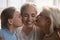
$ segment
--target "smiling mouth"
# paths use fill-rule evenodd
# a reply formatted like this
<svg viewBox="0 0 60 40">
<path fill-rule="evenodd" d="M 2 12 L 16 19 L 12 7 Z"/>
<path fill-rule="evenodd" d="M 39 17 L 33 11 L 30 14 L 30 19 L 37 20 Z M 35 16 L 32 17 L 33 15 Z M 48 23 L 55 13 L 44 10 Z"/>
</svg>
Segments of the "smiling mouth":
<svg viewBox="0 0 60 40">
<path fill-rule="evenodd" d="M 33 22 L 28 22 L 29 25 L 33 24 L 31 23 Z"/>
</svg>

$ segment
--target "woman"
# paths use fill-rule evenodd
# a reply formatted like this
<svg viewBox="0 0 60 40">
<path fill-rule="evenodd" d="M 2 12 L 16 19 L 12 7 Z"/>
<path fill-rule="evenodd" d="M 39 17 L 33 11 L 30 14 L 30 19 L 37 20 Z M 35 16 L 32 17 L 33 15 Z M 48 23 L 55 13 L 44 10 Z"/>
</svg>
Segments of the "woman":
<svg viewBox="0 0 60 40">
<path fill-rule="evenodd" d="M 35 24 L 39 27 L 40 27 L 40 28 L 44 33 L 45 34 L 42 40 L 57 40 L 59 39 L 55 36 L 57 35 L 54 30 L 54 24 L 53 15 L 52 17 L 53 12 L 49 9 L 44 8 L 41 13 L 37 16 L 37 19 Z"/>
<path fill-rule="evenodd" d="M 26 4 L 22 6 L 21 9 L 21 14 L 22 18 L 23 26 L 22 30 L 19 29 L 17 33 L 18 37 L 19 40 L 35 40 L 35 30 L 32 28 L 36 27 L 34 26 L 34 22 L 36 19 L 37 11 L 35 5 L 31 4 Z"/>
<path fill-rule="evenodd" d="M 60 10 L 57 8 L 50 8 L 50 9 L 53 13 L 52 14 L 54 21 L 54 31 L 55 31 L 57 35 L 56 35 L 58 39 L 59 40 L 60 40 Z"/>
<path fill-rule="evenodd" d="M 17 28 L 21 26 L 22 24 L 21 25 L 22 21 L 21 23 L 21 17 L 19 11 L 17 11 L 14 7 L 11 7 L 4 9 L 1 14 L 1 27 L 0 34 L 0 38 L 4 39 L 5 40 L 18 40 L 18 39 L 15 33 L 16 29 Z"/>
</svg>

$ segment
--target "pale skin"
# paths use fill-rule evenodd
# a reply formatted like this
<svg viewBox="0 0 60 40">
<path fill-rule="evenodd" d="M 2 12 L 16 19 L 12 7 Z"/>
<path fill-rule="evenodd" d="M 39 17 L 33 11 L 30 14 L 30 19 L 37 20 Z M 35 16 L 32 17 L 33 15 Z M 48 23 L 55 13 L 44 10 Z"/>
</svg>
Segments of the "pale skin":
<svg viewBox="0 0 60 40">
<path fill-rule="evenodd" d="M 7 24 L 10 32 L 13 33 L 17 30 L 15 29 L 21 26 L 22 26 L 21 16 L 19 11 L 16 10 L 14 13 L 13 18 L 12 19 L 8 19 L 8 23 Z M 0 40 L 4 40 L 5 39 L 0 37 Z"/>
<path fill-rule="evenodd" d="M 9 28 L 9 31 L 13 33 L 16 29 L 17 28 L 21 26 L 22 24 L 20 13 L 19 11 L 15 11 L 12 19 L 8 19 L 8 22 L 11 24 L 8 24 Z"/>
<path fill-rule="evenodd" d="M 36 18 L 37 13 L 35 8 L 32 6 L 27 7 L 26 9 L 24 9 L 22 17 L 22 21 L 24 25 L 23 28 L 23 30 L 22 30 L 26 35 L 27 36 L 28 36 L 30 32 L 31 32 L 33 28 L 34 22 Z"/>
<path fill-rule="evenodd" d="M 51 22 L 50 18 L 45 17 L 43 14 L 42 12 L 40 16 L 38 16 L 36 23 L 37 26 L 41 28 L 41 29 L 45 34 L 49 34 L 50 32 L 50 26 Z"/>
</svg>

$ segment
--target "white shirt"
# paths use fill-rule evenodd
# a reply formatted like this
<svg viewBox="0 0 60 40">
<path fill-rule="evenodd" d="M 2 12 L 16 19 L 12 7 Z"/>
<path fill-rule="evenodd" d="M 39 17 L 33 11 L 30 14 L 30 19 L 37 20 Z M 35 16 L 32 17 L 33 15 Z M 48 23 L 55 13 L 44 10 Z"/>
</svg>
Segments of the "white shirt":
<svg viewBox="0 0 60 40">
<path fill-rule="evenodd" d="M 22 28 L 18 28 L 17 32 L 18 40 L 35 40 L 35 34 L 34 30 L 31 31 L 27 37 L 24 32 L 23 33 Z"/>
</svg>

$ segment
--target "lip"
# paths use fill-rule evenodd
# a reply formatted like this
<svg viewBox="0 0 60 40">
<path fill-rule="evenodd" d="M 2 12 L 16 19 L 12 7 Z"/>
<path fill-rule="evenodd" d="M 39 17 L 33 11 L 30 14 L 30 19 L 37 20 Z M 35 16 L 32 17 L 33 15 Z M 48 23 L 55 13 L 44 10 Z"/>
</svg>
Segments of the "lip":
<svg viewBox="0 0 60 40">
<path fill-rule="evenodd" d="M 33 22 L 28 22 L 29 25 L 33 24 L 31 23 Z"/>
</svg>

